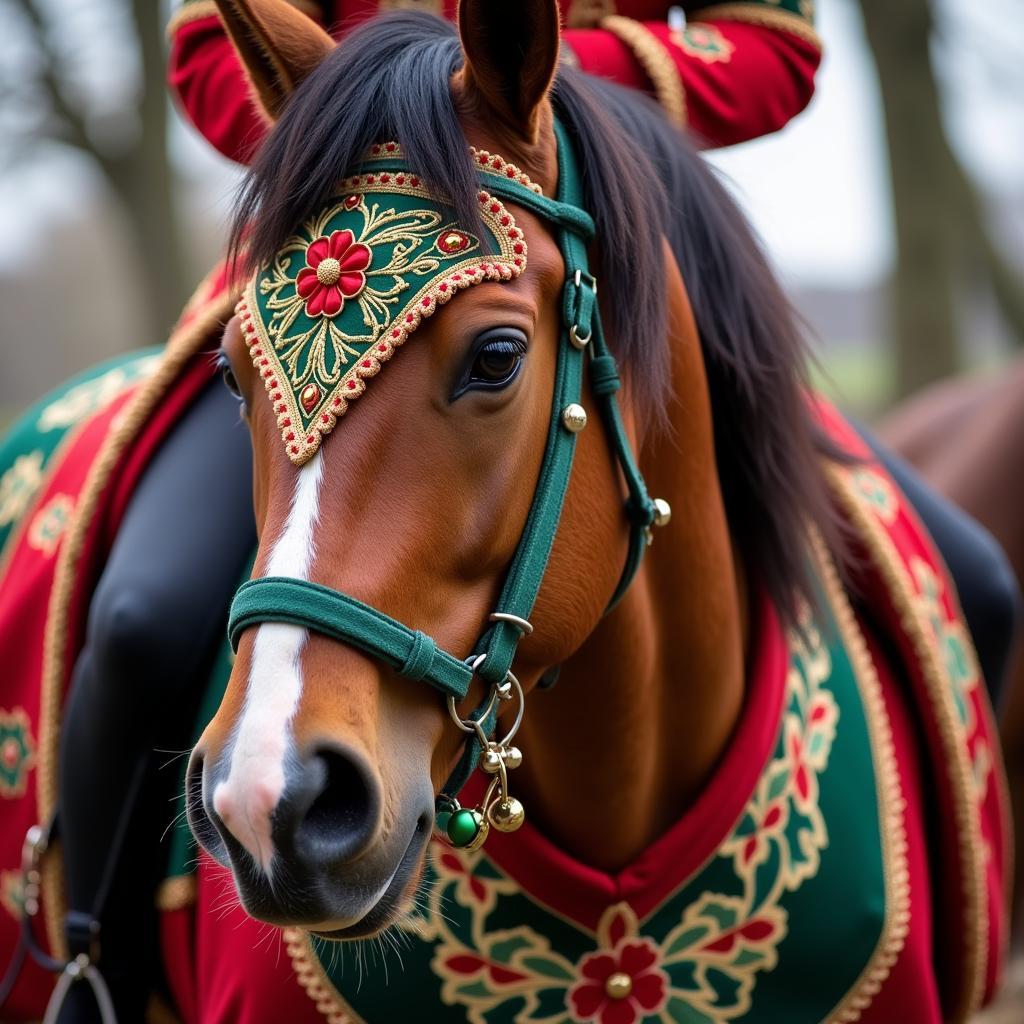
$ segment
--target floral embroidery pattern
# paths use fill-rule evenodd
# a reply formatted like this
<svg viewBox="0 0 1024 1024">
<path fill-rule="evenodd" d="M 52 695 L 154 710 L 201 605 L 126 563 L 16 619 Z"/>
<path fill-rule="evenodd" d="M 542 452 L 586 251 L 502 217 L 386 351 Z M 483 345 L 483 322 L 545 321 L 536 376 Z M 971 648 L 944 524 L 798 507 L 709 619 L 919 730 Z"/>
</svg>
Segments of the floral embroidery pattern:
<svg viewBox="0 0 1024 1024">
<path fill-rule="evenodd" d="M 877 516 L 889 525 L 895 522 L 899 509 L 899 502 L 891 483 L 883 476 L 869 469 L 861 468 L 851 471 L 850 477 L 859 495 L 871 508 Z"/>
<path fill-rule="evenodd" d="M 0 527 L 13 523 L 26 511 L 43 479 L 43 469 L 44 455 L 42 451 L 37 450 L 17 457 L 10 467 L 0 478 Z"/>
<path fill-rule="evenodd" d="M 715 26 L 698 22 L 688 25 L 684 28 L 670 33 L 671 40 L 685 52 L 698 58 L 706 64 L 730 62 L 735 47 Z"/>
<path fill-rule="evenodd" d="M 515 888 L 480 852 L 469 853 L 434 842 L 429 866 L 435 880 L 428 903 L 406 928 L 435 942 L 431 970 L 442 979 L 442 1001 L 462 1007 L 472 1024 L 485 1024 L 508 999 L 521 1002 L 517 1021 L 587 1024 L 636 1024 L 653 1021 L 707 1024 L 737 1020 L 750 1010 L 758 975 L 777 966 L 777 947 L 789 932 L 782 897 L 816 875 L 829 835 L 818 801 L 818 776 L 826 770 L 839 719 L 838 705 L 827 684 L 832 672 L 831 654 L 807 610 L 799 632 L 791 637 L 792 660 L 787 679 L 787 701 L 779 744 L 738 823 L 719 849 L 716 858 L 733 880 L 731 893 L 707 891 L 682 906 L 680 919 L 659 941 L 641 932 L 635 912 L 625 902 L 609 906 L 602 917 L 594 945 L 574 961 L 552 948 L 548 938 L 523 925 L 502 930 L 492 920 L 500 896 Z"/>
<path fill-rule="evenodd" d="M 306 314 L 312 317 L 322 314 L 332 318 L 344 309 L 344 300 L 356 297 L 366 285 L 366 271 L 372 259 L 372 252 L 367 246 L 355 242 L 352 231 L 345 229 L 317 239 L 307 248 L 305 256 L 307 266 L 296 277 L 296 291 L 305 301 Z"/>
<path fill-rule="evenodd" d="M 522 233 L 502 203 L 483 190 L 477 193 L 482 222 L 487 232 L 486 244 L 453 223 L 454 212 L 429 192 L 417 176 L 406 171 L 383 171 L 351 177 L 342 182 L 343 194 L 327 203 L 320 213 L 287 240 L 270 264 L 255 274 L 238 306 L 245 343 L 269 394 L 289 458 L 300 465 L 310 458 L 347 408 L 422 321 L 461 290 L 485 280 L 506 280 L 518 276 L 526 266 L 527 246 Z M 491 172 L 519 180 L 522 172 L 489 153 L 473 153 Z M 372 156 L 398 157 L 401 151 L 393 144 L 375 147 Z"/>
<path fill-rule="evenodd" d="M 55 495 L 36 513 L 31 522 L 27 536 L 29 546 L 40 551 L 48 557 L 54 554 L 69 523 L 74 506 L 72 496 L 62 493 Z"/>
<path fill-rule="evenodd" d="M 31 733 L 28 715 L 22 708 L 16 708 L 12 711 L 0 710 L 0 795 L 7 798 L 18 797 L 24 793 L 28 773 L 34 762 L 35 746 Z"/>
<path fill-rule="evenodd" d="M 596 952 L 583 957 L 578 966 L 580 979 L 569 991 L 568 996 L 573 1019 L 581 1024 L 633 1024 L 648 1014 L 655 1013 L 663 1007 L 667 998 L 669 979 L 659 966 L 660 952 L 657 946 L 647 938 L 635 938 L 635 922 L 627 905 L 621 905 L 612 910 L 612 919 L 604 930 L 610 933 L 617 924 L 622 935 L 609 952 Z"/>
<path fill-rule="evenodd" d="M 5 870 L 0 872 L 0 903 L 13 918 L 20 923 L 23 911 L 24 899 L 22 874 L 20 870 Z"/>
<path fill-rule="evenodd" d="M 116 367 L 99 376 L 73 387 L 43 409 L 35 426 L 41 433 L 72 426 L 105 406 L 128 386 L 153 374 L 163 358 L 159 354 L 134 360 L 129 365 Z"/>
</svg>

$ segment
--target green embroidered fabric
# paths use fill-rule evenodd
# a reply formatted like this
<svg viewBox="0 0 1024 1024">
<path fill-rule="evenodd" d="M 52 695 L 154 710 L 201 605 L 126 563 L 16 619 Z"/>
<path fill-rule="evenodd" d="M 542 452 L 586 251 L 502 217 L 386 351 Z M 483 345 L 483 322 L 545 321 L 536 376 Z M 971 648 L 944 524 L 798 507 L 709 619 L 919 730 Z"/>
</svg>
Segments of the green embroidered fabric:
<svg viewBox="0 0 1024 1024">
<path fill-rule="evenodd" d="M 507 280 L 520 274 L 526 265 L 527 247 L 521 231 L 500 200 L 481 193 L 480 212 L 487 236 L 482 240 L 457 227 L 453 210 L 430 193 L 416 175 L 400 167 L 349 177 L 342 191 L 285 243 L 270 264 L 254 274 L 238 307 L 246 343 L 273 403 L 287 454 L 299 466 L 309 459 L 352 402 L 425 318 L 463 289 L 484 280 Z"/>
<path fill-rule="evenodd" d="M 293 936 L 293 955 L 317 957 L 333 1003 L 355 1021 L 416 1020 L 428 1006 L 432 1022 L 487 1024 L 629 1020 L 637 1024 L 718 1024 L 729 1021 L 806 1024 L 834 1018 L 886 962 L 903 911 L 891 894 L 901 871 L 885 815 L 892 811 L 884 724 L 878 719 L 876 677 L 867 678 L 852 657 L 827 601 L 821 618 L 789 637 L 790 659 L 776 745 L 739 819 L 704 865 L 640 920 L 627 903 L 610 898 L 595 934 L 538 902 L 482 850 L 472 853 L 432 842 L 422 905 L 403 927 L 401 983 L 375 969 L 356 981 L 350 957 L 330 942 Z M 618 1010 L 606 990 L 607 977 L 616 971 L 630 976 L 631 990 Z"/>
</svg>

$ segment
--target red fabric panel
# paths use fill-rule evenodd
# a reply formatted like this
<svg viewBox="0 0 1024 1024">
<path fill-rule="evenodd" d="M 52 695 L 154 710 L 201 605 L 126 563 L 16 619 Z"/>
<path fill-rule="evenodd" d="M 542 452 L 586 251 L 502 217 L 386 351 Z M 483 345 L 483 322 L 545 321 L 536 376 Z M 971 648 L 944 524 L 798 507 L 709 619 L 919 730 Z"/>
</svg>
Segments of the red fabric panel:
<svg viewBox="0 0 1024 1024">
<path fill-rule="evenodd" d="M 195 926 L 195 966 L 196 1016 L 188 1024 L 265 1024 L 268 1020 L 291 1024 L 323 1024 L 323 1018 L 296 979 L 291 960 L 283 946 L 280 929 L 251 919 L 239 905 L 230 873 L 203 854 L 199 863 L 197 907 Z"/>
</svg>

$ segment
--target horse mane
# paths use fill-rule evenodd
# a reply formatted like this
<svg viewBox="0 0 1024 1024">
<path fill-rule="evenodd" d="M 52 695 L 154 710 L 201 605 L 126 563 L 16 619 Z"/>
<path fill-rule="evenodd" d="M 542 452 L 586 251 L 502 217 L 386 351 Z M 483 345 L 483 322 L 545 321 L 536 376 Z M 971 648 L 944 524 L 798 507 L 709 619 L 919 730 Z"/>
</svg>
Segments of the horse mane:
<svg viewBox="0 0 1024 1024">
<path fill-rule="evenodd" d="M 806 401 L 808 352 L 793 310 L 781 290 L 749 225 L 710 167 L 648 97 L 563 66 L 551 97 L 557 114 L 576 141 L 582 165 L 585 202 L 597 225 L 599 279 L 615 291 L 608 331 L 632 395 L 648 421 L 665 430 L 672 399 L 661 238 L 667 236 L 685 282 L 703 348 L 713 412 L 716 458 L 728 520 L 749 572 L 766 587 L 785 621 L 795 623 L 800 596 L 816 604 L 807 555 L 807 523 L 816 524 L 834 553 L 843 556 L 844 540 L 821 473 L 821 457 L 843 457 L 816 426 Z M 297 90 L 254 161 L 235 205 L 229 252 L 245 273 L 271 259 L 296 226 L 310 217 L 376 141 L 397 140 L 420 175 L 450 199 L 460 223 L 480 235 L 475 171 L 450 90 L 450 79 L 462 61 L 454 26 L 428 14 L 397 11 L 358 25 Z"/>
</svg>

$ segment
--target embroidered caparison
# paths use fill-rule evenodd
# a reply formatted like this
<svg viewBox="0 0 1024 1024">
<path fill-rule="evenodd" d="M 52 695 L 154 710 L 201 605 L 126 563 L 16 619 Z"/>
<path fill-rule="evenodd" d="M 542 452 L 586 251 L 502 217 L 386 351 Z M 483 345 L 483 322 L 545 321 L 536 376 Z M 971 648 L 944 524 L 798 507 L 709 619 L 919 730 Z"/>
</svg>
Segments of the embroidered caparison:
<svg viewBox="0 0 1024 1024">
<path fill-rule="evenodd" d="M 410 171 L 390 170 L 350 177 L 315 217 L 311 218 L 249 282 L 238 305 L 245 342 L 274 407 L 288 457 L 298 466 L 306 462 L 366 385 L 423 320 L 462 289 L 486 280 L 510 280 L 526 267 L 527 247 L 523 234 L 502 202 L 483 189 L 477 194 L 487 244 L 455 224 L 453 210 L 435 196 Z M 396 145 L 373 147 L 384 156 L 401 155 Z M 501 168 L 519 172 L 501 160 Z M 482 153 L 478 159 L 500 160 Z"/>
</svg>

